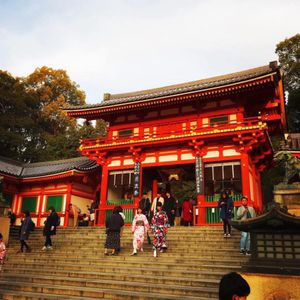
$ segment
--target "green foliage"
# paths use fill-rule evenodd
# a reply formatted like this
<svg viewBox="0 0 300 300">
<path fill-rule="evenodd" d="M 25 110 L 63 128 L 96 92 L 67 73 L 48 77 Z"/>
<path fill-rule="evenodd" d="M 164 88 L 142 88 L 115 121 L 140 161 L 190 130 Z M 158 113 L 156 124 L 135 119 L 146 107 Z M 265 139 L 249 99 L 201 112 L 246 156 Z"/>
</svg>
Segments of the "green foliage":
<svg viewBox="0 0 300 300">
<path fill-rule="evenodd" d="M 8 73 L 0 70 L 0 134 L 1 138 L 0 155 L 6 156 L 20 160 L 25 160 L 36 153 L 36 148 L 32 145 L 35 143 L 39 143 L 39 137 L 37 128 L 35 126 L 37 99 L 30 94 L 32 93 L 27 93 L 24 85 L 20 79 L 14 77 Z"/>
<path fill-rule="evenodd" d="M 289 130 L 291 132 L 300 132 L 300 88 L 296 89 L 289 92 L 288 97 L 287 111 L 287 115 Z"/>
<path fill-rule="evenodd" d="M 300 34 L 296 34 L 296 35 L 279 43 L 276 47 L 276 52 L 279 56 L 279 60 L 283 73 L 283 77 L 285 89 L 288 93 L 287 111 L 287 115 L 289 128 L 291 132 L 300 132 Z"/>
<path fill-rule="evenodd" d="M 80 138 L 97 137 L 104 134 L 106 125 L 103 121 L 98 121 L 96 127 L 85 125 L 78 125 L 75 119 L 69 118 L 61 108 L 65 105 L 83 105 L 85 102 L 85 96 L 84 92 L 80 90 L 78 85 L 70 79 L 65 70 L 55 70 L 51 68 L 43 67 L 37 69 L 27 77 L 21 78 L 16 78 L 4 71 L 0 71 L 0 134 L 1 138 L 0 155 L 4 156 L 25 162 L 31 162 L 52 160 L 68 158 L 79 156 L 78 147 L 79 149 Z"/>
<path fill-rule="evenodd" d="M 261 183 L 262 191 L 264 202 L 265 203 L 271 202 L 273 199 L 273 187 L 283 181 L 284 176 L 285 172 L 284 173 L 284 168 L 280 166 L 275 166 L 272 168 L 264 171 L 261 175 Z"/>
</svg>

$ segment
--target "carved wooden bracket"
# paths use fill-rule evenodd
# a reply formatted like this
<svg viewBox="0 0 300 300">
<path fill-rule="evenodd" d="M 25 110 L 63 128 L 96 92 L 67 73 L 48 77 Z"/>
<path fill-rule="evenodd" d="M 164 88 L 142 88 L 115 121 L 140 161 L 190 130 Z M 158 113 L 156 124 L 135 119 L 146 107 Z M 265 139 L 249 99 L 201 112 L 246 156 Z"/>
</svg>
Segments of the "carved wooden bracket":
<svg viewBox="0 0 300 300">
<path fill-rule="evenodd" d="M 145 155 L 146 154 L 142 153 L 142 149 L 140 148 L 129 147 L 131 148 L 127 151 L 132 155 L 134 162 L 141 162 L 145 160 Z"/>
<path fill-rule="evenodd" d="M 193 156 L 200 156 L 202 157 L 206 155 L 207 153 L 207 148 L 208 147 L 204 146 L 204 141 L 199 141 L 195 139 L 188 143 L 188 144 L 191 148 L 192 146 L 192 152 Z"/>
</svg>

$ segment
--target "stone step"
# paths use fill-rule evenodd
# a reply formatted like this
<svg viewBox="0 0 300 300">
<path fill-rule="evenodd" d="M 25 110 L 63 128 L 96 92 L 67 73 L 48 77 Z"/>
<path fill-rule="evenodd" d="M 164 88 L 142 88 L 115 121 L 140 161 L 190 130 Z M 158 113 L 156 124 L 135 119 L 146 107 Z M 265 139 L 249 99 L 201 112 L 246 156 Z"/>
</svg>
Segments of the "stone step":
<svg viewBox="0 0 300 300">
<path fill-rule="evenodd" d="M 49 267 L 43 263 L 33 264 L 25 263 L 21 265 L 17 262 L 5 266 L 6 274 L 14 273 L 27 274 L 25 273 L 40 274 L 66 274 L 66 276 L 74 277 L 75 276 L 80 277 L 84 276 L 86 278 L 99 277 L 129 276 L 138 279 L 142 276 L 142 279 L 155 277 L 161 276 L 164 278 L 167 274 L 169 278 L 173 277 L 177 278 L 184 278 L 190 280 L 204 278 L 218 278 L 220 275 L 233 270 L 237 271 L 241 271 L 241 266 L 232 266 L 217 264 L 219 265 L 205 264 L 200 265 L 197 270 L 192 270 L 191 268 L 181 267 L 176 267 L 170 268 L 162 266 L 153 267 L 153 266 L 138 265 L 133 268 L 130 266 L 119 265 L 113 266 L 109 265 L 95 266 L 88 266 L 80 264 L 76 264 L 52 265 Z M 130 273 L 128 273 L 128 268 L 130 268 Z"/>
<path fill-rule="evenodd" d="M 53 238 L 54 250 L 41 251 L 45 239 L 41 228 L 37 228 L 30 236 L 28 243 L 34 250 L 30 253 L 16 254 L 16 250 L 20 247 L 18 236 L 18 228 L 12 228 L 8 250 L 8 256 L 4 266 L 4 271 L 0 276 L 0 299 L 85 299 L 176 299 L 205 300 L 218 298 L 218 284 L 222 275 L 231 271 L 241 271 L 241 265 L 250 258 L 239 255 L 239 245 L 240 235 L 238 231 L 233 231 L 233 236 L 229 239 L 223 238 L 222 227 L 182 227 L 170 228 L 167 237 L 169 249 L 164 253 L 160 253 L 158 258 L 153 257 L 152 246 L 145 241 L 143 253 L 139 252 L 137 256 L 130 256 L 132 249 L 132 238 L 131 227 L 127 226 L 124 231 L 121 241 L 121 253 L 116 256 L 103 256 L 104 244 L 106 236 L 104 228 L 95 227 L 63 228 L 58 228 L 57 233 Z"/>
<path fill-rule="evenodd" d="M 242 269 L 240 264 L 226 264 L 226 262 L 220 262 L 216 263 L 208 262 L 204 262 L 197 264 L 178 263 L 156 262 L 155 261 L 146 263 L 142 261 L 134 261 L 131 263 L 121 263 L 117 261 L 113 262 L 109 262 L 97 264 L 93 264 L 73 262 L 55 262 L 47 261 L 49 262 L 41 261 L 33 262 L 12 261 L 11 263 L 7 262 L 5 265 L 4 270 L 8 269 L 13 270 L 20 266 L 25 266 L 29 269 L 37 270 L 38 271 L 40 267 L 44 266 L 45 270 L 51 264 L 51 269 L 55 270 L 59 270 L 63 269 L 75 271 L 77 270 L 82 271 L 86 270 L 91 271 L 108 272 L 112 270 L 114 271 L 123 272 L 130 270 L 130 274 L 136 273 L 141 274 L 140 270 L 144 270 L 151 275 L 156 272 L 162 274 L 166 272 L 179 273 L 183 273 L 187 270 L 194 274 L 197 274 L 197 272 L 203 272 L 203 270 L 213 271 L 236 270 Z M 201 277 L 200 273 L 197 277 Z M 133 265 L 136 268 L 132 268 Z"/>
<path fill-rule="evenodd" d="M 129 269 L 120 266 L 117 273 L 113 267 L 113 271 L 108 268 L 98 268 L 78 270 L 77 268 L 72 269 L 69 267 L 75 267 L 65 265 L 60 268 L 53 268 L 53 266 L 47 268 L 43 265 L 39 264 L 31 267 L 27 264 L 19 267 L 6 269 L 6 275 L 10 276 L 14 274 L 37 275 L 45 275 L 70 277 L 90 279 L 104 279 L 111 280 L 116 279 L 126 281 L 125 280 L 152 283 L 170 283 L 174 284 L 176 282 L 182 285 L 188 285 L 197 286 L 199 279 L 214 279 L 218 280 L 223 276 L 225 269 L 229 270 L 227 266 L 216 266 L 212 271 L 212 265 L 208 266 L 200 272 L 199 271 L 174 269 L 165 270 L 161 270 L 158 268 L 132 268 L 130 274 L 123 272 Z M 236 270 L 240 270 L 241 268 L 237 266 Z"/>
<path fill-rule="evenodd" d="M 218 243 L 226 243 L 236 242 L 240 240 L 240 236 L 233 236 L 230 238 L 223 238 L 223 236 L 219 237 L 202 237 L 204 236 L 192 237 L 188 236 L 184 238 L 178 238 L 167 235 L 167 240 L 177 244 L 184 243 L 192 244 L 191 241 L 195 242 Z M 82 237 L 66 237 L 55 235 L 51 240 L 58 242 L 66 242 L 78 244 L 83 244 Z M 98 236 L 93 238 L 89 238 L 85 237 L 84 241 L 89 244 L 96 242 L 103 242 L 106 240 L 106 236 Z M 34 237 L 30 236 L 29 237 L 28 241 L 32 243 L 44 243 L 46 239 L 42 236 L 38 237 L 38 236 Z M 132 242 L 132 235 L 127 237 L 122 236 L 121 239 L 122 242 Z M 19 244 L 19 238 L 13 239 L 15 238 L 10 238 L 9 244 Z M 150 235 L 151 240 L 154 238 Z M 146 243 L 146 238 L 145 241 Z"/>
<path fill-rule="evenodd" d="M 91 257 L 98 258 L 105 257 L 101 249 L 100 249 L 98 253 L 92 255 L 89 253 L 72 252 L 68 252 L 53 250 L 44 251 L 27 253 L 21 253 L 17 255 L 8 255 L 7 260 L 19 257 L 22 261 L 31 259 L 33 261 L 37 261 L 41 259 L 51 260 L 62 259 L 64 260 L 69 258 L 71 256 L 75 261 L 82 260 L 90 260 Z M 143 257 L 143 261 L 149 261 L 164 260 L 170 262 L 180 258 L 179 262 L 186 260 L 190 261 L 191 263 L 195 263 L 200 256 L 207 261 L 210 260 L 214 261 L 223 257 L 224 251 L 221 251 L 208 253 L 204 251 L 192 252 L 191 253 L 177 252 L 173 253 L 168 250 L 167 252 L 163 253 L 158 253 L 158 258 L 153 258 L 153 251 L 147 251 L 142 253 L 138 253 L 137 257 Z M 238 261 L 245 261 L 248 257 L 243 256 L 239 253 L 230 253 L 230 259 Z M 115 256 L 120 257 L 130 257 L 131 249 L 123 249 L 121 253 Z"/>
<path fill-rule="evenodd" d="M 220 245 L 216 244 L 196 243 L 194 244 L 196 245 L 182 244 L 177 245 L 167 240 L 167 244 L 169 252 L 176 253 L 180 252 L 185 253 L 189 253 L 211 252 L 213 251 L 218 252 L 227 251 L 233 253 L 239 251 L 239 243 L 233 244 L 226 244 Z M 74 245 L 58 243 L 52 241 L 53 246 L 53 250 L 61 252 L 61 251 L 70 252 L 94 252 L 96 253 L 103 252 L 105 243 L 101 243 L 92 245 Z M 30 247 L 32 251 L 37 252 L 41 251 L 45 243 L 35 244 L 28 242 L 27 243 Z M 6 250 L 12 253 L 18 252 L 16 251 L 20 249 L 20 244 L 15 245 L 9 245 Z M 131 251 L 133 248 L 132 242 L 130 243 L 121 243 L 121 249 L 125 249 Z M 145 243 L 142 248 L 150 251 L 153 247 L 152 244 Z"/>
<path fill-rule="evenodd" d="M 189 287 L 189 289 L 181 289 L 174 286 L 168 286 L 167 290 L 164 285 L 162 289 L 149 285 L 144 284 L 135 286 L 135 290 L 120 289 L 120 284 L 123 282 L 117 282 L 110 284 L 115 288 L 99 287 L 101 286 L 93 287 L 83 287 L 62 285 L 48 284 L 43 283 L 43 284 L 35 282 L 34 283 L 21 281 L 13 281 L 0 279 L 0 288 L 3 290 L 21 291 L 37 293 L 49 293 L 59 295 L 61 299 L 65 299 L 65 296 L 80 296 L 84 299 L 87 297 L 99 299 L 179 299 L 194 300 L 199 299 L 198 295 L 204 298 L 213 299 L 217 299 L 217 295 L 216 288 L 206 287 L 197 288 L 195 287 Z M 177 294 L 167 294 L 168 290 L 173 288 L 179 293 Z M 123 283 L 123 288 L 126 287 Z"/>
<path fill-rule="evenodd" d="M 26 275 L 15 273 L 7 273 L 4 280 L 13 281 L 31 282 L 33 283 L 48 284 L 72 286 L 83 287 L 91 287 L 95 288 L 100 287 L 110 288 L 114 289 L 118 287 L 124 290 L 128 290 L 143 291 L 148 288 L 151 283 L 155 284 L 156 289 L 162 293 L 167 293 L 168 288 L 172 288 L 174 294 L 185 294 L 196 295 L 199 288 L 206 287 L 214 287 L 218 285 L 220 278 L 207 278 L 191 280 L 187 280 L 178 278 L 170 278 L 167 273 L 162 281 L 156 280 L 153 276 L 151 282 L 147 282 L 146 280 L 137 280 L 133 281 L 131 277 L 127 277 L 124 275 L 120 278 L 107 279 L 103 278 L 86 278 L 82 277 L 54 276 L 49 274 L 45 275 L 41 274 L 26 274 Z"/>
<path fill-rule="evenodd" d="M 184 262 L 192 265 L 203 262 L 208 262 L 207 258 L 209 255 L 202 257 L 196 254 L 195 256 L 190 255 L 186 257 L 180 254 L 173 253 L 169 252 L 163 253 L 159 253 L 159 257 L 155 259 L 152 255 L 152 252 L 139 252 L 137 256 L 130 256 L 128 252 L 122 251 L 119 255 L 113 256 L 106 256 L 102 253 L 100 253 L 95 256 L 91 256 L 87 253 L 87 259 L 83 260 L 80 260 L 80 262 L 88 262 L 92 264 L 101 264 L 107 262 L 124 263 L 128 262 L 133 263 L 141 262 L 146 264 L 155 262 L 159 264 L 162 263 L 177 263 Z M 43 261 L 47 262 L 50 261 L 59 263 L 68 262 L 78 262 L 78 258 L 83 258 L 75 255 L 70 256 L 68 255 L 64 255 L 54 250 L 49 250 L 47 251 L 42 251 L 38 253 L 33 252 L 29 253 L 23 253 L 11 255 L 7 256 L 7 262 L 14 261 Z M 227 264 L 239 263 L 248 261 L 249 257 L 240 254 L 227 256 L 221 255 L 216 255 L 212 254 L 210 262 L 223 262 Z"/>
<path fill-rule="evenodd" d="M 6 290 L 0 289 L 0 299 L 7 300 L 61 300 L 61 297 L 56 295 L 49 294 L 43 293 L 33 293 L 22 291 L 18 291 Z M 64 296 L 63 300 L 82 300 L 82 298 L 80 297 L 68 297 Z M 95 300 L 95 298 L 86 298 L 86 296 L 84 300 Z"/>
</svg>

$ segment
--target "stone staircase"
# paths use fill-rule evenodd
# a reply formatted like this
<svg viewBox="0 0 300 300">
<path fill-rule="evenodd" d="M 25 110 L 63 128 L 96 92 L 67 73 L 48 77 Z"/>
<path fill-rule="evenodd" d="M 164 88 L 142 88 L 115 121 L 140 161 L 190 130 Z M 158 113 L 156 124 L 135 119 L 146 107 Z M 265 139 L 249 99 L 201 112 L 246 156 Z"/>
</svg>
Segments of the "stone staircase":
<svg viewBox="0 0 300 300">
<path fill-rule="evenodd" d="M 221 227 L 181 227 L 171 228 L 167 236 L 169 248 L 167 252 L 160 254 L 158 258 L 153 258 L 150 244 L 145 244 L 144 251 L 136 256 L 130 256 L 132 249 L 132 236 L 129 228 L 125 229 L 122 239 L 122 252 L 117 256 L 104 256 L 103 249 L 105 233 L 103 228 L 82 227 L 76 228 L 57 229 L 57 235 L 53 237 L 54 250 L 41 251 L 44 241 L 41 229 L 36 229 L 31 235 L 28 243 L 32 248 L 32 253 L 15 254 L 19 247 L 17 229 L 12 229 L 8 249 L 8 256 L 4 267 L 4 271 L 0 276 L 0 299 L 87 299 L 176 299 L 205 300 L 218 298 L 218 284 L 222 275 L 231 271 L 239 271 L 242 265 L 248 258 L 239 254 L 239 232 L 233 232 L 233 237 L 224 240 Z"/>
</svg>

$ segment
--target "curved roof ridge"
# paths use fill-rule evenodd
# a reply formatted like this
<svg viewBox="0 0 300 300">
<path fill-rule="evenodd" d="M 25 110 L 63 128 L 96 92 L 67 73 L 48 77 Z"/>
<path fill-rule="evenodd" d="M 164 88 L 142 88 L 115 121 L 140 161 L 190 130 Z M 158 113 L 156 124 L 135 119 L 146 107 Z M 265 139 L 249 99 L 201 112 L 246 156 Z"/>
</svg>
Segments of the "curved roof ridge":
<svg viewBox="0 0 300 300">
<path fill-rule="evenodd" d="M 0 172 L 20 178 L 25 178 L 52 175 L 65 172 L 74 170 L 83 171 L 89 171 L 98 168 L 99 166 L 96 162 L 86 157 L 77 157 L 75 158 L 58 160 L 33 163 L 21 163 L 17 161 L 3 157 L 0 157 Z"/>
<path fill-rule="evenodd" d="M 223 80 L 227 78 L 231 78 L 233 79 L 239 77 L 240 80 L 242 76 L 249 76 L 249 73 L 255 73 L 263 71 L 267 72 L 272 70 L 269 65 L 264 65 L 266 66 L 262 66 L 240 71 L 227 74 L 220 75 L 192 81 L 181 83 L 169 85 L 161 87 L 131 92 L 126 93 L 110 94 L 110 98 L 106 101 L 134 96 L 137 96 L 143 94 L 147 94 L 156 93 L 161 91 L 177 89 L 180 88 L 196 86 L 200 84 L 210 83 L 211 84 Z"/>
<path fill-rule="evenodd" d="M 208 78 L 194 81 L 165 86 L 157 88 L 118 94 L 112 94 L 106 93 L 102 102 L 95 104 L 89 104 L 82 106 L 67 106 L 63 108 L 66 111 L 77 111 L 98 108 L 103 108 L 111 106 L 120 105 L 143 101 L 153 100 L 164 97 L 168 97 L 209 89 L 216 89 L 224 86 L 241 83 L 250 80 L 254 80 L 261 77 L 270 75 L 279 71 L 279 67 L 277 66 L 277 62 L 270 62 L 269 65 L 266 65 L 237 72 Z"/>
</svg>

